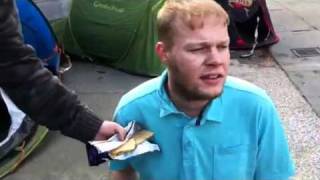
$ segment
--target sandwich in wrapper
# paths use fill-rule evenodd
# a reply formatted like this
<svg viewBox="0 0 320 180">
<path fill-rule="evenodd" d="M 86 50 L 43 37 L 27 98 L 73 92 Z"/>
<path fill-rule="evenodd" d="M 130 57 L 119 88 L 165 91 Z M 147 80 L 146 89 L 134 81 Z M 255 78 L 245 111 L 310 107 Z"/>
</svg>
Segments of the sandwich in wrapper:
<svg viewBox="0 0 320 180">
<path fill-rule="evenodd" d="M 141 130 L 133 134 L 133 135 L 129 140 L 117 148 L 111 151 L 109 154 L 112 157 L 110 158 L 114 158 L 122 154 L 131 152 L 136 149 L 137 146 L 142 143 L 148 139 L 153 136 L 153 133 L 149 131 L 145 130 Z"/>
<path fill-rule="evenodd" d="M 127 132 L 126 137 L 124 141 L 120 141 L 116 134 L 107 140 L 103 141 L 90 141 L 87 145 L 87 153 L 90 166 L 98 165 L 106 161 L 106 159 L 113 159 L 122 160 L 139 155 L 149 152 L 160 151 L 160 149 L 158 145 L 150 143 L 151 142 L 146 141 L 153 136 L 153 132 L 146 130 L 142 129 L 139 125 L 134 122 L 136 121 L 131 121 L 125 128 Z"/>
</svg>

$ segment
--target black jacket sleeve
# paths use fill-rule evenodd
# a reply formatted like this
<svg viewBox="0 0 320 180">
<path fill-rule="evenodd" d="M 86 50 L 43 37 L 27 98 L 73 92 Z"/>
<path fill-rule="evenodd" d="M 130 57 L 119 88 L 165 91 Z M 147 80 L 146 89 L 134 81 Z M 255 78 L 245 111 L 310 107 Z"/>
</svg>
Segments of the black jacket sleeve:
<svg viewBox="0 0 320 180">
<path fill-rule="evenodd" d="M 60 81 L 41 65 L 40 60 L 35 56 L 35 52 L 30 48 L 24 44 L 18 28 L 18 21 L 16 11 L 14 5 L 14 0 L 0 0 L 0 85 L 10 97 L 17 106 L 39 124 L 46 126 L 52 130 L 59 130 L 65 135 L 79 140 L 85 142 L 94 138 L 102 123 L 101 119 L 96 116 L 85 106 L 80 103 L 76 95 L 64 87 Z"/>
</svg>

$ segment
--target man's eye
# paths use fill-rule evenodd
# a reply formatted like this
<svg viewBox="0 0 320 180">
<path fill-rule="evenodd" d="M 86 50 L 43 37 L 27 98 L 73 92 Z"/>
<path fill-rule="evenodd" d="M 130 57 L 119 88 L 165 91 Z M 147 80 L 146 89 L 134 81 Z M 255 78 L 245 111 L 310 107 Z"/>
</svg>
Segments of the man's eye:
<svg viewBox="0 0 320 180">
<path fill-rule="evenodd" d="M 203 51 L 207 48 L 201 47 L 200 48 L 196 48 L 190 49 L 190 52 L 196 52 Z"/>
<path fill-rule="evenodd" d="M 229 46 L 227 45 L 222 45 L 217 47 L 219 48 L 217 49 L 221 49 L 221 50 L 229 48 Z"/>
</svg>

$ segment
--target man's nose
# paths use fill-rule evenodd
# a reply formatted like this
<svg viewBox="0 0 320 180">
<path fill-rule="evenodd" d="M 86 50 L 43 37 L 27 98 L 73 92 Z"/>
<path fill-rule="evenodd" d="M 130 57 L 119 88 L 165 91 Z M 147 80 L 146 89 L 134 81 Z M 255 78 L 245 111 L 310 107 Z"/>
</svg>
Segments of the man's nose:
<svg viewBox="0 0 320 180">
<path fill-rule="evenodd" d="M 223 58 L 221 56 L 221 52 L 219 52 L 217 48 L 211 48 L 206 57 L 205 63 L 208 65 L 218 65 L 223 63 Z"/>
</svg>

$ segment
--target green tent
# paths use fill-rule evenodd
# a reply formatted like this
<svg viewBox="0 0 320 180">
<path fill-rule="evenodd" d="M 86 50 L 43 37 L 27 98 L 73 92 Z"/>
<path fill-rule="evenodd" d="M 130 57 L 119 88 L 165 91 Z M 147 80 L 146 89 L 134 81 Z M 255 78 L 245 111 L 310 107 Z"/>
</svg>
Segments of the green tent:
<svg viewBox="0 0 320 180">
<path fill-rule="evenodd" d="M 154 45 L 157 40 L 156 25 L 155 21 L 156 15 L 159 9 L 163 4 L 165 0 L 75 0 L 72 5 L 70 14 L 66 24 L 66 28 L 62 37 L 65 49 L 70 53 L 83 57 L 87 57 L 95 61 L 106 64 L 119 69 L 132 73 L 153 76 L 159 75 L 165 67 L 161 64 L 154 50 Z"/>
</svg>

